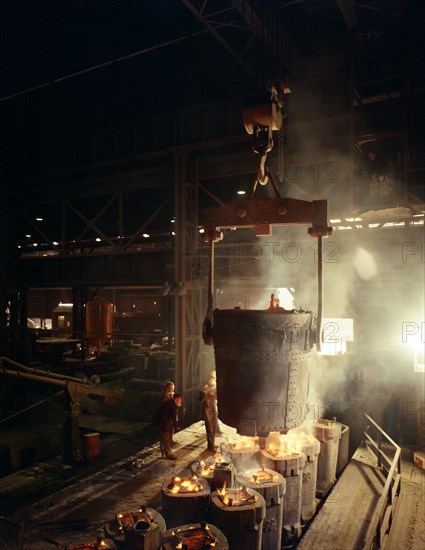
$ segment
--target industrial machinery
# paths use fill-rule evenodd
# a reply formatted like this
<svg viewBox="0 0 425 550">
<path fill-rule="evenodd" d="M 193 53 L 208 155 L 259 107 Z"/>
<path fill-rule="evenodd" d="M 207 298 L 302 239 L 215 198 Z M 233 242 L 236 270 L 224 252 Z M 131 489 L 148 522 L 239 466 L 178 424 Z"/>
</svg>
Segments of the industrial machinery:
<svg viewBox="0 0 425 550">
<path fill-rule="evenodd" d="M 103 299 L 94 299 L 86 303 L 86 337 L 89 346 L 95 347 L 97 356 L 98 354 L 99 356 L 100 348 L 106 341 L 111 341 L 113 336 L 114 305 L 111 303 Z"/>
<path fill-rule="evenodd" d="M 21 379 L 26 379 L 58 386 L 64 389 L 66 398 L 65 403 L 65 416 L 63 436 L 63 460 L 64 464 L 71 465 L 79 463 L 83 461 L 83 455 L 78 420 L 81 409 L 82 400 L 89 395 L 101 396 L 109 404 L 115 404 L 122 400 L 124 393 L 124 388 L 108 388 L 97 386 L 98 380 L 95 376 L 90 380 L 65 375 L 54 372 L 28 367 L 9 358 L 5 357 L 0 357 L 0 374 L 17 377 Z"/>
<path fill-rule="evenodd" d="M 256 436 L 265 436 L 271 431 L 287 432 L 291 428 L 299 426 L 305 419 L 309 380 L 309 361 L 311 350 L 315 343 L 320 351 L 322 308 L 322 238 L 331 234 L 332 230 L 327 223 L 327 200 L 306 201 L 282 197 L 267 165 L 267 155 L 273 146 L 272 131 L 281 127 L 282 117 L 280 110 L 283 102 L 276 99 L 273 89 L 268 103 L 249 107 L 244 113 L 245 129 L 254 135 L 254 152 L 261 155 L 259 167 L 249 198 L 205 211 L 204 238 L 209 247 L 208 303 L 203 328 L 204 343 L 214 346 L 216 362 L 219 415 L 223 422 L 236 428 L 241 435 Z M 214 308 L 214 243 L 223 239 L 222 229 L 252 228 L 257 236 L 271 236 L 272 226 L 288 226 L 298 224 L 309 224 L 308 234 L 318 239 L 318 311 L 316 320 L 312 312 L 292 310 L 288 311 L 274 304 L 267 310 L 220 310 Z M 258 182 L 262 185 L 270 184 L 275 197 L 256 199 L 255 194 Z"/>
</svg>

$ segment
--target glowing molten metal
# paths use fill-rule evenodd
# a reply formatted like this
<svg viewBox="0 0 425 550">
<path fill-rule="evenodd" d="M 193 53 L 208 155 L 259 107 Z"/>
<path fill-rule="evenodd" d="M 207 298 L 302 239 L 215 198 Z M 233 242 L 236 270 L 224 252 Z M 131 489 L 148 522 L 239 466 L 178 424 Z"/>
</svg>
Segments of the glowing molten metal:
<svg viewBox="0 0 425 550">
<path fill-rule="evenodd" d="M 181 549 L 184 547 L 188 549 L 194 549 L 198 550 L 201 549 L 214 548 L 216 545 L 216 540 L 212 535 L 207 524 L 202 523 L 200 528 L 194 526 L 187 529 L 178 529 L 173 532 L 173 537 L 176 544 L 175 549 Z"/>
<path fill-rule="evenodd" d="M 217 489 L 217 494 L 225 506 L 234 507 L 246 505 L 253 504 L 257 502 L 257 497 L 249 493 L 246 488 L 242 486 L 237 489 L 231 489 L 227 490 L 225 483 L 221 489 Z"/>
<path fill-rule="evenodd" d="M 279 478 L 277 474 L 270 473 L 263 467 L 259 470 L 251 475 L 251 472 L 246 472 L 248 478 L 250 475 L 250 482 L 250 483 L 257 484 L 267 483 L 278 482 Z"/>
<path fill-rule="evenodd" d="M 241 436 L 238 440 L 233 440 L 229 437 L 228 443 L 232 451 L 239 451 L 258 450 L 258 438 L 249 436 Z"/>
<path fill-rule="evenodd" d="M 171 494 L 186 493 L 193 493 L 202 491 L 203 489 L 202 485 L 196 480 L 198 479 L 196 475 L 190 477 L 181 477 L 177 476 L 173 477 L 171 484 L 168 486 L 168 490 Z"/>
</svg>

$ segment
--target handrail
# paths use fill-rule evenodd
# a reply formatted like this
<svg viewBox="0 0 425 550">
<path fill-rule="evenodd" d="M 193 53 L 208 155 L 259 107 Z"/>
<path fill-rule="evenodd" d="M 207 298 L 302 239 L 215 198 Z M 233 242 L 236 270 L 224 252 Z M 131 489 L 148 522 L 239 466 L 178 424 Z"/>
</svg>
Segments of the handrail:
<svg viewBox="0 0 425 550">
<path fill-rule="evenodd" d="M 376 508 L 377 512 L 373 517 L 365 538 L 363 550 L 384 550 L 386 546 L 397 504 L 400 490 L 401 478 L 401 448 L 369 415 L 365 413 L 365 417 L 377 429 L 377 442 L 366 432 L 368 426 L 364 432 L 366 447 L 370 450 L 369 444 L 377 454 L 372 455 L 377 459 L 379 468 L 383 470 L 382 461 L 382 456 L 390 465 L 382 493 Z M 382 435 L 394 447 L 395 452 L 392 462 L 382 450 Z"/>
</svg>

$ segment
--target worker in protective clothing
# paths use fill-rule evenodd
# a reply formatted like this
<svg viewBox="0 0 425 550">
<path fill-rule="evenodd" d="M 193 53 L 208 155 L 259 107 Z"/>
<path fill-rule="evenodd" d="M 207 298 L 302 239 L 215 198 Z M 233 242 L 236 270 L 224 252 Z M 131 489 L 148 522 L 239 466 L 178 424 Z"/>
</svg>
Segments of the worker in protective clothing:
<svg viewBox="0 0 425 550">
<path fill-rule="evenodd" d="M 215 371 L 211 371 L 208 381 L 203 387 L 200 393 L 199 399 L 202 405 L 202 419 L 204 420 L 205 424 L 207 439 L 207 450 L 213 452 L 216 450 L 215 443 L 215 437 L 218 431 L 218 419 L 217 398 L 216 375 Z"/>
<path fill-rule="evenodd" d="M 162 402 L 173 398 L 175 391 L 175 386 L 173 382 L 172 381 L 168 381 L 165 386 L 164 386 L 161 400 Z"/>
<path fill-rule="evenodd" d="M 176 455 L 172 452 L 173 442 L 172 438 L 175 431 L 179 426 L 179 409 L 182 404 L 182 396 L 177 393 L 171 399 L 165 400 L 162 402 L 153 419 L 153 424 L 159 427 L 159 434 L 161 454 L 164 457 L 170 460 L 176 460 Z"/>
</svg>

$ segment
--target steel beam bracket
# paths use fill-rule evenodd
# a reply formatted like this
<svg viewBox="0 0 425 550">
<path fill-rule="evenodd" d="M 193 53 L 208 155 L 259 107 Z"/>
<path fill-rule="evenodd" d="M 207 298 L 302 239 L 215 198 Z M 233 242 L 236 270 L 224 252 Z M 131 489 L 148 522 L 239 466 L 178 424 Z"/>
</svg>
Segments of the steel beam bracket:
<svg viewBox="0 0 425 550">
<path fill-rule="evenodd" d="M 291 198 L 267 198 L 263 199 L 249 199 L 234 202 L 218 208 L 213 208 L 205 210 L 204 230 L 204 240 L 208 242 L 215 242 L 223 238 L 220 230 L 236 228 L 253 228 L 257 236 L 270 236 L 272 226 L 277 226 L 311 224 L 308 230 L 308 234 L 315 237 L 322 236 L 328 236 L 332 234 L 332 228 L 328 226 L 327 217 L 327 200 L 319 200 L 310 202 Z"/>
</svg>

